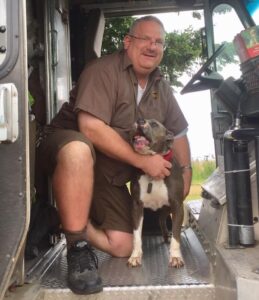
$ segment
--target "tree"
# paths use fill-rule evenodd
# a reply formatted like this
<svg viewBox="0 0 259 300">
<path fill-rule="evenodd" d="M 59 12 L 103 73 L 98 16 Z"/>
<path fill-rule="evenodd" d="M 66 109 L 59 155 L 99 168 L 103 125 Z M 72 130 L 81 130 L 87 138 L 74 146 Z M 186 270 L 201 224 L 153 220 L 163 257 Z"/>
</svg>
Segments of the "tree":
<svg viewBox="0 0 259 300">
<path fill-rule="evenodd" d="M 198 59 L 202 57 L 202 48 L 200 32 L 192 29 L 192 27 L 190 27 L 182 32 L 175 31 L 166 34 L 166 41 L 167 47 L 165 50 L 163 59 L 161 63 L 160 67 L 162 71 L 168 78 L 172 85 L 177 86 L 181 86 L 183 85 L 177 80 L 184 72 L 188 72 L 192 70 L 193 65 L 198 63 Z"/>
<path fill-rule="evenodd" d="M 166 41 L 167 47 L 164 52 L 164 56 L 160 66 L 162 72 L 174 86 L 181 86 L 181 83 L 177 80 L 184 72 L 188 72 L 193 64 L 201 57 L 201 40 L 200 31 L 195 31 L 190 27 L 181 33 L 176 31 L 166 34 Z M 111 18 L 106 20 L 105 30 L 103 43 L 102 56 L 111 53 L 120 48 L 121 48 L 123 39 L 135 18 L 131 17 L 122 17 L 120 18 Z"/>
<path fill-rule="evenodd" d="M 102 55 L 105 55 L 113 52 L 122 47 L 122 42 L 124 37 L 128 32 L 128 31 L 135 19 L 136 18 L 130 17 L 122 17 L 118 18 L 112 18 L 106 19 L 105 28 L 102 47 Z"/>
</svg>

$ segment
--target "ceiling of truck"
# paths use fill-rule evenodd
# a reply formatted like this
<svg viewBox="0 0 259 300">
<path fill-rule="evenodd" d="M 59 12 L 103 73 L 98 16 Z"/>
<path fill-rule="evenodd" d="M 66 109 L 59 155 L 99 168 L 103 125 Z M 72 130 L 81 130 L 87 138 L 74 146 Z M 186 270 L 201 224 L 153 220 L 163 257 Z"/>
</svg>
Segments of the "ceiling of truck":
<svg viewBox="0 0 259 300">
<path fill-rule="evenodd" d="M 189 10 L 202 9 L 204 5 L 204 0 L 149 0 L 102 0 L 96 0 L 98 1 L 90 0 L 70 0 L 70 5 L 80 5 L 84 10 L 88 11 L 92 9 L 100 8 L 104 13 L 106 15 L 112 16 L 121 15 L 129 15 L 146 14 L 163 12 L 176 11 Z"/>
</svg>

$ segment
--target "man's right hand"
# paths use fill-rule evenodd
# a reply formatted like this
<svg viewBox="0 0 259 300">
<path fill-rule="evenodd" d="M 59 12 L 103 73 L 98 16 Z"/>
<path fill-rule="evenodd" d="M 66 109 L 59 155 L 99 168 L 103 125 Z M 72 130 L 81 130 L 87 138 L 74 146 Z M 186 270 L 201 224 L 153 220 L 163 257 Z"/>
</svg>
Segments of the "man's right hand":
<svg viewBox="0 0 259 300">
<path fill-rule="evenodd" d="M 78 115 L 78 122 L 80 131 L 89 139 L 90 139 L 95 147 L 109 157 L 118 160 L 123 161 L 137 168 L 142 169 L 144 173 L 155 179 L 162 179 L 169 175 L 170 173 L 169 169 L 172 167 L 171 163 L 166 160 L 160 155 L 157 154 L 153 155 L 143 155 L 139 154 L 133 150 L 132 146 L 123 139 L 114 129 L 109 126 L 103 121 L 85 112 L 80 111 Z"/>
<path fill-rule="evenodd" d="M 142 158 L 142 162 L 141 169 L 142 169 L 144 173 L 148 175 L 154 179 L 164 179 L 165 177 L 170 175 L 170 170 L 172 166 L 172 164 L 168 161 L 164 159 L 161 155 L 156 154 L 154 155 L 143 155 Z"/>
</svg>

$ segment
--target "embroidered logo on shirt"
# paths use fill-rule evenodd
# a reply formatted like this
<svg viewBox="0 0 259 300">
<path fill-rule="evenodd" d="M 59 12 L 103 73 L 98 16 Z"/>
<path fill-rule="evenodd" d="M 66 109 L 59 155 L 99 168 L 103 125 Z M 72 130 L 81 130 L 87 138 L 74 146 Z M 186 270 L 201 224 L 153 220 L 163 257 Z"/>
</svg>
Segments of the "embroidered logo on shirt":
<svg viewBox="0 0 259 300">
<path fill-rule="evenodd" d="M 152 91 L 152 93 L 151 94 L 154 99 L 158 99 L 159 97 L 159 95 L 157 91 Z"/>
</svg>

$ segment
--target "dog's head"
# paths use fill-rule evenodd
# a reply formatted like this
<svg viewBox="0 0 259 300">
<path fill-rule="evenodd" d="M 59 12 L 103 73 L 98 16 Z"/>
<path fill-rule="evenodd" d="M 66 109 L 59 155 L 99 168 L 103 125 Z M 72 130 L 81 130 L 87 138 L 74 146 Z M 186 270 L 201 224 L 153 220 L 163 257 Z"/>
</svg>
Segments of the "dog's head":
<svg viewBox="0 0 259 300">
<path fill-rule="evenodd" d="M 166 129 L 161 123 L 154 119 L 139 119 L 134 125 L 131 134 L 131 139 L 133 147 L 135 151 L 141 154 L 151 154 L 158 153 L 164 155 L 170 150 L 173 142 L 173 134 Z"/>
</svg>

